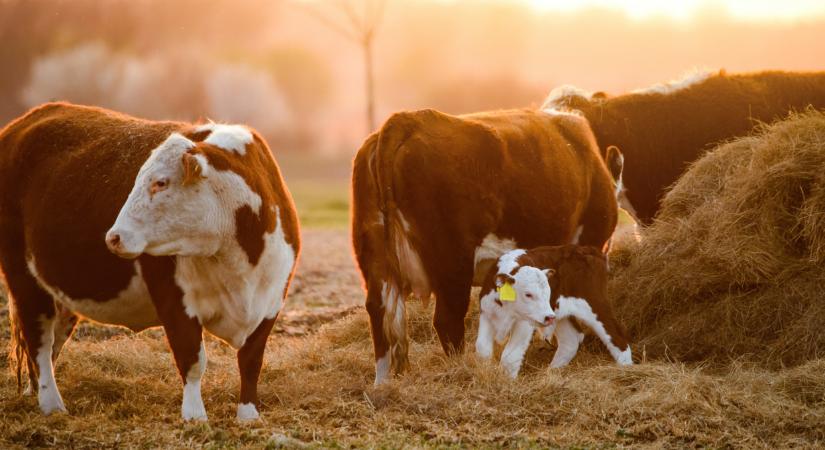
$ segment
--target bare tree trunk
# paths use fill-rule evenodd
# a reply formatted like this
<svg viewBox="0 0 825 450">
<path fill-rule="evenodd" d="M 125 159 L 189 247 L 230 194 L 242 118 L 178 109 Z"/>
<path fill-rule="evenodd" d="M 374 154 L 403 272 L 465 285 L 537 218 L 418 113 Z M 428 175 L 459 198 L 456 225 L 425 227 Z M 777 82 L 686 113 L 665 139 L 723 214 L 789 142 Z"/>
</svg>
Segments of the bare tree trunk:
<svg viewBox="0 0 825 450">
<path fill-rule="evenodd" d="M 366 110 L 368 133 L 372 133 L 375 129 L 375 118 L 374 103 L 375 105 L 373 62 L 373 39 L 372 34 L 364 38 L 364 50 L 366 78 Z"/>
</svg>

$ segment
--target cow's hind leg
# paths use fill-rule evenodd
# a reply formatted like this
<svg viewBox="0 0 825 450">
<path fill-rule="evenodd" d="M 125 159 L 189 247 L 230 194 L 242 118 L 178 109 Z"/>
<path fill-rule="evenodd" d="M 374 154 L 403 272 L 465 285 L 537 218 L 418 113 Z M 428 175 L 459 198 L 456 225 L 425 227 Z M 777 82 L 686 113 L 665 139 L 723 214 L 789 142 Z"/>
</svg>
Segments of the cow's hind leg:
<svg viewBox="0 0 825 450">
<path fill-rule="evenodd" d="M 241 382 L 240 400 L 236 417 L 238 421 L 251 421 L 259 418 L 257 407 L 258 402 L 257 387 L 262 366 L 264 353 L 267 341 L 276 319 L 277 315 L 272 319 L 264 319 L 239 350 L 237 356 Z"/>
<path fill-rule="evenodd" d="M 457 354 L 463 351 L 465 328 L 464 320 L 469 306 L 472 275 L 471 269 L 466 277 L 451 277 L 444 281 L 440 280 L 435 290 L 436 300 L 434 319 L 434 325 L 444 351 L 449 355 Z"/>
<path fill-rule="evenodd" d="M 140 261 L 142 271 L 159 318 L 162 323 L 178 369 L 184 384 L 181 414 L 184 420 L 208 420 L 201 394 L 201 380 L 206 368 L 206 354 L 202 339 L 202 327 L 198 319 L 187 314 L 182 299 L 184 294 L 174 280 L 175 264 L 174 259 L 167 257 L 143 257 Z"/>
<path fill-rule="evenodd" d="M 367 293 L 366 308 L 369 314 L 376 364 L 375 386 L 388 381 L 392 372 L 397 373 L 403 372 L 408 366 L 408 340 L 406 330 L 406 304 L 398 289 L 392 281 L 371 279 L 367 287 Z"/>
<path fill-rule="evenodd" d="M 29 371 L 30 385 L 33 391 L 37 391 L 39 406 L 44 414 L 66 410 L 63 401 L 56 384 L 52 355 L 55 338 L 54 333 L 56 313 L 54 300 L 37 282 L 29 270 L 24 255 L 22 236 L 17 236 L 10 230 L 0 228 L 0 259 L 9 291 L 12 310 L 11 319 L 14 334 L 22 351 L 18 352 L 21 365 L 24 359 Z"/>
<path fill-rule="evenodd" d="M 52 353 L 52 359 L 55 364 L 60 353 L 64 345 L 71 337 L 78 323 L 79 319 L 77 315 L 67 308 L 59 303 L 56 303 L 56 317 L 54 331 L 54 341 Z"/>
</svg>

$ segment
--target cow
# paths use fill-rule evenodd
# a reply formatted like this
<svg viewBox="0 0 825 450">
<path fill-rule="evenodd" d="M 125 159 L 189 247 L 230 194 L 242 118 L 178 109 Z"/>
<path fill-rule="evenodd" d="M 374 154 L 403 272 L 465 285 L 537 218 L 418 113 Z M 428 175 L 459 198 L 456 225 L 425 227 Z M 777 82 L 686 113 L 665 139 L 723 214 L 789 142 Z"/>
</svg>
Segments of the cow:
<svg viewBox="0 0 825 450">
<path fill-rule="evenodd" d="M 380 384 L 408 366 L 405 299 L 411 295 L 426 301 L 435 294 L 434 326 L 445 354 L 452 355 L 464 350 L 464 320 L 470 300 L 470 289 L 503 252 L 517 248 L 576 243 L 604 248 L 618 221 L 615 185 L 584 117 L 557 111 L 523 109 L 453 116 L 430 110 L 399 112 L 390 117 L 378 132 L 368 137 L 353 161 L 352 198 L 352 235 L 354 252 L 364 281 L 376 365 L 375 384 Z"/>
<path fill-rule="evenodd" d="M 480 313 L 476 352 L 483 360 L 492 357 L 494 342 L 507 342 L 501 356 L 501 365 L 510 377 L 516 378 L 535 330 L 539 330 L 548 343 L 555 334 L 557 349 L 550 366 L 556 368 L 566 366 L 576 354 L 584 336 L 583 331 L 588 330 L 596 334 L 619 365 L 632 365 L 632 355 L 626 330 L 616 319 L 607 295 L 607 259 L 601 249 L 575 245 L 540 247 L 528 250 L 516 249 L 502 255 L 495 266 L 490 268 L 480 292 Z"/>
<path fill-rule="evenodd" d="M 183 419 L 207 420 L 199 386 L 207 363 L 202 334 L 204 329 L 237 349 L 237 359 L 241 378 L 237 417 L 241 421 L 258 419 L 257 386 L 266 342 L 286 295 L 294 271 L 300 247 L 297 218 L 291 197 L 267 143 L 254 131 L 241 125 L 149 121 L 98 108 L 53 102 L 35 108 L 0 131 L 0 263 L 10 295 L 11 318 L 16 345 L 18 384 L 22 365 L 27 364 L 31 387 L 37 392 L 40 409 L 46 414 L 66 410 L 55 381 L 54 363 L 64 342 L 71 336 L 78 317 L 139 331 L 162 325 L 184 385 L 181 413 Z"/>
<path fill-rule="evenodd" d="M 571 86 L 562 86 L 552 90 L 543 107 L 580 112 L 587 118 L 602 150 L 613 144 L 620 148 L 625 157 L 623 208 L 632 214 L 640 225 L 650 225 L 659 210 L 662 198 L 672 184 L 682 175 L 689 165 L 718 143 L 748 134 L 759 122 L 770 122 L 787 116 L 791 110 L 803 110 L 809 106 L 819 109 L 825 108 L 825 72 L 802 73 L 774 71 L 740 74 L 720 72 L 693 72 L 680 80 L 612 97 L 602 92 L 592 94 Z"/>
</svg>

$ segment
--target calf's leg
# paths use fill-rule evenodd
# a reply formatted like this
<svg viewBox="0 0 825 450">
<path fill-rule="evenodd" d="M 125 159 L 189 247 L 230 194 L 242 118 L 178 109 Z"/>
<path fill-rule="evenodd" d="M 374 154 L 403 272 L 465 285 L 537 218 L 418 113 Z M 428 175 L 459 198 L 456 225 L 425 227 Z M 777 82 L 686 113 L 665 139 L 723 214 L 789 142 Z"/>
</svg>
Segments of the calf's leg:
<svg viewBox="0 0 825 450">
<path fill-rule="evenodd" d="M 580 344 L 584 336 L 574 325 L 570 319 L 557 319 L 557 323 L 555 331 L 558 346 L 550 365 L 551 368 L 558 368 L 566 366 L 575 356 L 578 350 Z"/>
<path fill-rule="evenodd" d="M 502 366 L 510 377 L 515 379 L 518 374 L 526 352 L 529 347 L 534 331 L 534 327 L 526 321 L 517 321 L 514 326 L 510 339 L 502 352 L 501 361 Z"/>
</svg>

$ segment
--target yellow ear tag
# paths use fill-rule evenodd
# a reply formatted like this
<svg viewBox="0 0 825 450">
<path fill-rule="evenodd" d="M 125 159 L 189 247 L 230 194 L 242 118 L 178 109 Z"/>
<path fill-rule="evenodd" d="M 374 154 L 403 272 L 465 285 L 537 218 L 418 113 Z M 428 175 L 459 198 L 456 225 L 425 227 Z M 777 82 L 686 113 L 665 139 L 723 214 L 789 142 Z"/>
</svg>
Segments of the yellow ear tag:
<svg viewBox="0 0 825 450">
<path fill-rule="evenodd" d="M 500 287 L 496 289 L 499 295 L 499 300 L 502 301 L 512 302 L 516 300 L 516 292 L 510 283 L 505 283 Z"/>
</svg>

